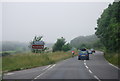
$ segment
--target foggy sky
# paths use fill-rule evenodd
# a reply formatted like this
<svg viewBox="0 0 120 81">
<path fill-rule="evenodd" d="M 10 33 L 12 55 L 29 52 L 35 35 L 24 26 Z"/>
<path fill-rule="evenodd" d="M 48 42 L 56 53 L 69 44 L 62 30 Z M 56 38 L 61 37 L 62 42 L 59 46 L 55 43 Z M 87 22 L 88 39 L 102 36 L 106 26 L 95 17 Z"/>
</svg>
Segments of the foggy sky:
<svg viewBox="0 0 120 81">
<path fill-rule="evenodd" d="M 0 2 L 0 41 L 2 41 L 2 4 Z"/>
<path fill-rule="evenodd" d="M 45 42 L 53 43 L 54 42 L 58 39 L 57 38 L 63 37 L 68 41 L 69 41 L 78 36 L 84 36 L 94 34 L 95 32 L 94 28 L 96 27 L 97 20 L 100 16 L 105 8 L 107 8 L 109 3 L 107 2 L 91 2 L 67 3 L 51 3 L 38 3 L 30 2 L 32 3 L 27 2 L 27 3 L 24 2 L 18 3 L 13 2 L 15 3 L 10 2 L 12 3 L 3 3 L 2 6 L 2 27 L 3 27 L 2 31 L 2 35 L 3 41 L 15 41 L 28 42 L 32 40 L 35 35 L 40 36 L 42 35 Z"/>
</svg>

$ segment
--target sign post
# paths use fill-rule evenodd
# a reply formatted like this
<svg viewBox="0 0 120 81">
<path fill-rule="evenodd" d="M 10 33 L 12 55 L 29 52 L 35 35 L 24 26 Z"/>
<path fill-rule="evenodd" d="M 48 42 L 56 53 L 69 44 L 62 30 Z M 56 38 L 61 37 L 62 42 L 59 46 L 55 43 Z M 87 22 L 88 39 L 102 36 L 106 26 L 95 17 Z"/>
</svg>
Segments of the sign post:
<svg viewBox="0 0 120 81">
<path fill-rule="evenodd" d="M 46 44 L 42 41 L 33 41 L 32 46 L 31 45 L 32 49 L 36 52 L 34 53 L 41 52 L 44 48 L 44 44 Z"/>
</svg>

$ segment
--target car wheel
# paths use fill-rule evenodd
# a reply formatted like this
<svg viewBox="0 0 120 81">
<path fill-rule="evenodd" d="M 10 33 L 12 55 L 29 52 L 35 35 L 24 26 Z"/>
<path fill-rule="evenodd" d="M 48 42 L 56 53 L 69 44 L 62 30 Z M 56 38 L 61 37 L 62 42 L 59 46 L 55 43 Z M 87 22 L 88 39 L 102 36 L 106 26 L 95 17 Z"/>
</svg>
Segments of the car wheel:
<svg viewBox="0 0 120 81">
<path fill-rule="evenodd" d="M 78 60 L 81 60 L 79 57 Z"/>
</svg>

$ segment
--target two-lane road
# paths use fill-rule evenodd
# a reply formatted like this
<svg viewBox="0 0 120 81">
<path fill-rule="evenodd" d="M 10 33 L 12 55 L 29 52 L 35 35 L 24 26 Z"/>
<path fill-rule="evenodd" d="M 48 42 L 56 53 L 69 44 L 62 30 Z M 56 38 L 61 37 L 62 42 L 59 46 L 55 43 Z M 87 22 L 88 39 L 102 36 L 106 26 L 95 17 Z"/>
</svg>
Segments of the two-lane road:
<svg viewBox="0 0 120 81">
<path fill-rule="evenodd" d="M 118 77 L 118 69 L 109 64 L 104 58 L 103 55 L 103 53 L 97 51 L 95 54 L 90 54 L 90 60 L 78 60 L 77 57 L 72 58 L 59 62 L 55 64 L 46 66 L 40 67 L 35 68 L 26 70 L 18 71 L 8 73 L 3 76 L 3 79 L 32 79 L 30 80 L 34 81 L 38 79 L 93 79 L 97 81 L 101 81 L 103 79 L 118 79 L 119 75 Z"/>
</svg>

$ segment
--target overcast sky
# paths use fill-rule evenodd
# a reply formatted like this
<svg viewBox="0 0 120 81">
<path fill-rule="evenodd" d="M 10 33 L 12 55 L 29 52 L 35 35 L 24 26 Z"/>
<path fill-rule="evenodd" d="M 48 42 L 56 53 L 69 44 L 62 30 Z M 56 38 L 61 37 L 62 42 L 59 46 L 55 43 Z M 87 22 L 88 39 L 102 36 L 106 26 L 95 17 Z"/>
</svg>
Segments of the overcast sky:
<svg viewBox="0 0 120 81">
<path fill-rule="evenodd" d="M 50 43 L 54 43 L 57 39 L 58 38 L 63 37 L 68 41 L 69 41 L 78 36 L 82 36 L 91 35 L 95 33 L 95 32 L 94 28 L 96 27 L 97 19 L 99 18 L 102 13 L 104 9 L 108 7 L 109 2 L 81 2 L 73 3 L 75 2 L 67 3 L 55 3 L 49 2 L 51 3 L 30 2 L 32 3 L 26 2 L 21 2 L 23 3 L 17 2 L 13 2 L 9 3 L 2 3 L 2 31 L 3 41 L 15 41 L 28 42 L 32 40 L 35 35 L 40 36 L 42 35 L 44 41 Z"/>
</svg>

